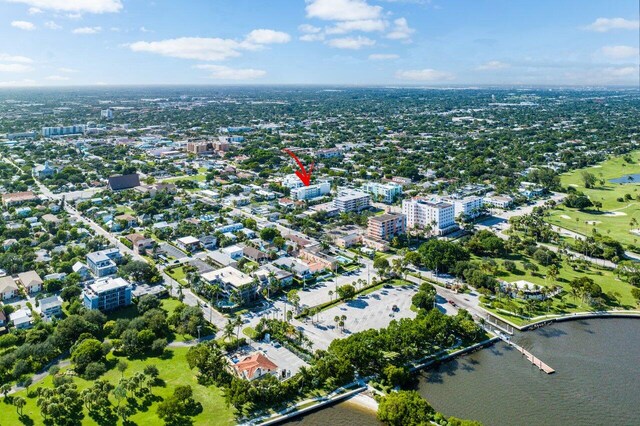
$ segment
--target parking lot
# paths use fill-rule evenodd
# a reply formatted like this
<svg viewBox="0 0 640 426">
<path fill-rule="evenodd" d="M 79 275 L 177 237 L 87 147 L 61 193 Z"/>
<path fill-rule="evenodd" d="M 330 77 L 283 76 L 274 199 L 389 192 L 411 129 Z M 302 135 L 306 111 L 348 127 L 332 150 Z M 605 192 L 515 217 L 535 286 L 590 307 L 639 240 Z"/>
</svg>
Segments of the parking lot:
<svg viewBox="0 0 640 426">
<path fill-rule="evenodd" d="M 352 333 L 358 332 L 369 329 L 378 329 L 387 327 L 391 320 L 405 318 L 415 318 L 416 313 L 410 310 L 412 296 L 417 292 L 417 286 L 409 286 L 403 287 L 396 286 L 389 288 L 383 288 L 366 296 L 362 296 L 329 309 L 314 317 L 314 323 L 309 319 L 300 325 L 313 343 L 313 349 L 326 349 L 333 339 L 345 337 Z M 346 316 L 343 332 L 334 320 L 334 317 Z M 397 312 L 392 309 L 395 304 Z"/>
<path fill-rule="evenodd" d="M 167 255 L 176 259 L 180 259 L 188 257 L 185 253 L 175 247 L 171 245 L 166 243 L 162 243 L 159 247 L 160 251 L 161 251 Z"/>
</svg>

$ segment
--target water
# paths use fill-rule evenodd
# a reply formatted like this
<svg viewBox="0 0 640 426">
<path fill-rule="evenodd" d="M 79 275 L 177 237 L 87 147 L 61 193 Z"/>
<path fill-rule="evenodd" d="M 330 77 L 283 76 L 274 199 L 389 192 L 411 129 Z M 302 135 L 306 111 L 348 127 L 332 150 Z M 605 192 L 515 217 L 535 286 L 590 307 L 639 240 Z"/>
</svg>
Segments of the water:
<svg viewBox="0 0 640 426">
<path fill-rule="evenodd" d="M 630 183 L 640 183 L 640 174 L 628 174 L 630 175 L 625 175 L 618 178 L 613 179 L 609 179 L 609 182 L 614 183 L 619 183 L 623 184 Z"/>
<path fill-rule="evenodd" d="M 514 340 L 557 371 L 549 376 L 536 369 L 517 351 L 502 343 L 444 364 L 435 369 L 422 372 L 418 390 L 438 411 L 458 417 L 478 420 L 487 425 L 551 426 L 558 425 L 640 425 L 640 415 L 637 410 L 640 405 L 640 320 L 628 319 L 595 319 L 555 324 L 516 336 Z M 354 409 L 352 403 L 346 402 L 329 409 L 321 410 L 304 417 L 296 422 L 302 425 L 379 425 L 373 413 Z"/>
</svg>

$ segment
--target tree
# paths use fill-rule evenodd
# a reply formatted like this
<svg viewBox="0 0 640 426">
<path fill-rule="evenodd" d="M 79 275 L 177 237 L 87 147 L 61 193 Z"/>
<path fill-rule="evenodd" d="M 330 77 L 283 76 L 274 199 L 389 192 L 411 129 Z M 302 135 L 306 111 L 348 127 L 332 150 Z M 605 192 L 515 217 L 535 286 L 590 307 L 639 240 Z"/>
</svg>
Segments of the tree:
<svg viewBox="0 0 640 426">
<path fill-rule="evenodd" d="M 7 383 L 6 383 L 1 386 L 0 387 L 0 392 L 3 394 L 5 401 L 7 397 L 12 388 L 11 384 Z"/>
<path fill-rule="evenodd" d="M 640 304 L 640 288 L 635 287 L 631 289 L 631 293 L 634 298 L 636 301 L 636 303 Z"/>
<path fill-rule="evenodd" d="M 105 360 L 102 343 L 96 339 L 89 338 L 82 341 L 72 350 L 71 359 L 74 364 L 74 369 L 78 374 L 83 375 L 88 365 L 94 362 L 100 362 Z"/>
<path fill-rule="evenodd" d="M 188 424 L 191 422 L 188 418 L 196 415 L 202 411 L 202 407 L 201 404 L 193 399 L 193 392 L 191 386 L 186 385 L 182 386 L 176 386 L 176 387 L 172 396 L 166 399 L 158 405 L 157 413 L 160 418 L 164 420 L 166 424 Z"/>
<path fill-rule="evenodd" d="M 379 275 L 383 276 L 388 269 L 389 269 L 390 265 L 387 259 L 383 257 L 378 257 L 378 258 L 374 260 L 373 265 L 376 270 L 377 270 Z"/>
<path fill-rule="evenodd" d="M 380 400 L 377 415 L 378 419 L 384 423 L 391 426 L 409 426 L 428 425 L 433 416 L 434 411 L 427 401 L 423 398 L 415 391 L 401 391 L 391 393 L 385 396 Z"/>
<path fill-rule="evenodd" d="M 262 229 L 260 232 L 260 238 L 265 241 L 272 241 L 275 237 L 280 236 L 282 235 L 280 233 L 276 228 L 269 227 Z"/>
<path fill-rule="evenodd" d="M 448 273 L 455 264 L 456 262 L 469 260 L 469 253 L 460 245 L 456 243 L 437 239 L 431 239 L 419 247 L 418 251 L 422 257 L 424 265 L 431 270 L 438 270 L 439 272 Z"/>
<path fill-rule="evenodd" d="M 22 417 L 22 410 L 23 408 L 26 404 L 27 403 L 25 399 L 21 397 L 15 397 L 13 401 L 13 404 L 16 408 L 17 412 L 20 417 Z"/>
<path fill-rule="evenodd" d="M 157 309 L 161 307 L 161 303 L 159 299 L 154 295 L 148 294 L 143 296 L 138 300 L 137 307 L 138 313 L 142 315 L 146 312 L 152 309 Z"/>
<path fill-rule="evenodd" d="M 436 292 L 435 288 L 431 285 L 427 283 L 423 283 L 420 287 L 418 292 L 412 297 L 412 304 L 417 308 L 422 309 L 427 311 L 434 308 L 436 300 Z"/>
<path fill-rule="evenodd" d="M 593 187 L 597 180 L 596 176 L 591 173 L 587 171 L 582 171 L 580 176 L 584 186 L 588 189 Z"/>
<path fill-rule="evenodd" d="M 356 293 L 356 288 L 352 285 L 349 284 L 341 286 L 337 289 L 338 296 L 342 299 L 345 300 L 349 300 L 353 298 L 354 297 Z"/>
</svg>

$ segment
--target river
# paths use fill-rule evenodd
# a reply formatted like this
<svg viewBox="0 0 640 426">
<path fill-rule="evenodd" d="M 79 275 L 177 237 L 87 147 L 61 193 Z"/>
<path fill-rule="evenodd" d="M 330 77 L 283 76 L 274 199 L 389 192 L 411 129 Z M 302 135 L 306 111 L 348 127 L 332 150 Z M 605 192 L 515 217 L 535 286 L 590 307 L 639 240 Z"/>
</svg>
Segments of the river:
<svg viewBox="0 0 640 426">
<path fill-rule="evenodd" d="M 478 420 L 487 425 L 546 425 L 640 425 L 640 387 L 640 319 L 590 319 L 553 324 L 540 329 L 513 336 L 515 341 L 556 370 L 556 374 L 546 375 L 530 364 L 520 353 L 503 343 L 451 361 L 433 369 L 421 373 L 418 390 L 436 409 L 447 415 Z M 373 414 L 348 401 L 300 418 L 290 423 L 308 426 L 341 425 L 380 425 Z"/>
</svg>

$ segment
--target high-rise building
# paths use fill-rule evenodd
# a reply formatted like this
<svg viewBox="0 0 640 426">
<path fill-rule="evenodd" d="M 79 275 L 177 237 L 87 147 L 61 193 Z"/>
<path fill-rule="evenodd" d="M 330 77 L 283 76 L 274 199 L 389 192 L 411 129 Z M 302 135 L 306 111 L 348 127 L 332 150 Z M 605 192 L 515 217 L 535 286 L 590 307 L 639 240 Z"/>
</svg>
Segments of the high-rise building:
<svg viewBox="0 0 640 426">
<path fill-rule="evenodd" d="M 469 218 L 473 219 L 480 215 L 481 211 L 483 207 L 483 198 L 479 196 L 469 196 L 462 198 L 443 198 L 443 201 L 453 204 L 455 212 L 455 217 L 460 217 Z"/>
<path fill-rule="evenodd" d="M 340 212 L 349 212 L 354 211 L 358 212 L 362 210 L 370 207 L 370 197 L 367 193 L 357 190 L 349 188 L 343 188 L 338 191 L 338 195 L 334 200 L 334 205 Z"/>
<path fill-rule="evenodd" d="M 102 119 L 111 120 L 114 118 L 114 114 L 112 109 L 109 108 L 105 110 L 101 110 L 101 117 Z"/>
<path fill-rule="evenodd" d="M 418 197 L 408 200 L 404 200 L 402 204 L 402 210 L 407 219 L 407 227 L 411 229 L 415 228 L 420 229 L 430 228 L 431 232 L 437 235 L 442 235 L 456 228 L 455 217 L 455 210 L 453 205 L 435 199 L 431 200 Z"/>
<path fill-rule="evenodd" d="M 73 135 L 84 134 L 86 130 L 86 125 L 75 125 L 71 126 L 47 127 L 42 127 L 42 137 L 53 137 L 60 136 Z"/>
</svg>

